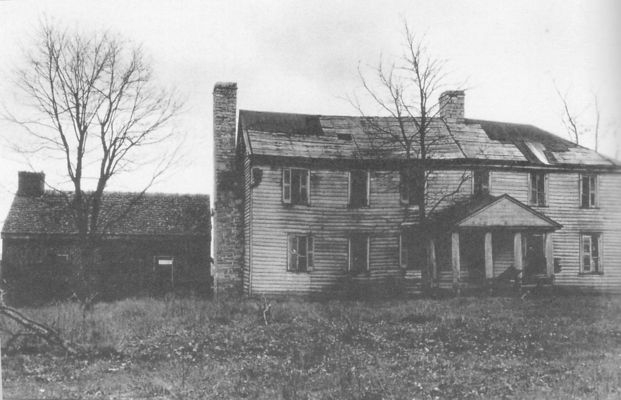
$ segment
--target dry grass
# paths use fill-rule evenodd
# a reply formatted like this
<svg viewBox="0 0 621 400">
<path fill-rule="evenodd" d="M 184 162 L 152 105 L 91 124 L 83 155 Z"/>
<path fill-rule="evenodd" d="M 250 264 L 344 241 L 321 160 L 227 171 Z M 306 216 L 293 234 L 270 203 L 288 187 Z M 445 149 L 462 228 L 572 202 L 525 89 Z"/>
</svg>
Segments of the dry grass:
<svg viewBox="0 0 621 400">
<path fill-rule="evenodd" d="M 53 353 L 41 343 L 25 340 L 2 352 L 5 397 L 52 398 L 136 398 L 221 399 L 238 398 L 291 399 L 552 398 L 619 398 L 621 394 L 621 299 L 592 296 L 563 296 L 527 298 L 471 297 L 436 300 L 408 300 L 307 302 L 302 300 L 272 301 L 272 320 L 266 327 L 259 312 L 259 301 L 213 301 L 192 298 L 136 299 L 97 304 L 93 312 L 83 315 L 76 304 L 68 303 L 22 311 L 54 326 L 89 352 L 89 358 L 76 359 Z M 4 320 L 4 329 L 15 330 Z"/>
</svg>

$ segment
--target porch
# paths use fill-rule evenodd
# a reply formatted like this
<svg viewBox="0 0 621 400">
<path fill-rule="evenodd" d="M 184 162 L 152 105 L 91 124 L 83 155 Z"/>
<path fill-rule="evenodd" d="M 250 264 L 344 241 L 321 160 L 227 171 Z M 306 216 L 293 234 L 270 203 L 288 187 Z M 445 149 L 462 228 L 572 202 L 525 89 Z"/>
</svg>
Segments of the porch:
<svg viewBox="0 0 621 400">
<path fill-rule="evenodd" d="M 560 224 L 508 195 L 497 196 L 487 196 L 475 198 L 463 203 L 455 205 L 437 216 L 431 234 L 426 236 L 427 246 L 427 261 L 433 286 L 445 289 L 454 289 L 486 287 L 501 281 L 511 281 L 516 285 L 536 284 L 544 280 L 551 281 L 554 275 L 554 255 L 553 232 L 561 228 Z"/>
<path fill-rule="evenodd" d="M 508 228 L 491 230 L 479 229 L 463 229 L 450 233 L 449 254 L 450 255 L 437 258 L 444 261 L 435 265 L 437 273 L 434 280 L 437 287 L 445 289 L 474 288 L 484 287 L 496 284 L 534 285 L 539 282 L 554 277 L 554 262 L 553 233 L 544 231 L 527 229 L 515 230 Z"/>
</svg>

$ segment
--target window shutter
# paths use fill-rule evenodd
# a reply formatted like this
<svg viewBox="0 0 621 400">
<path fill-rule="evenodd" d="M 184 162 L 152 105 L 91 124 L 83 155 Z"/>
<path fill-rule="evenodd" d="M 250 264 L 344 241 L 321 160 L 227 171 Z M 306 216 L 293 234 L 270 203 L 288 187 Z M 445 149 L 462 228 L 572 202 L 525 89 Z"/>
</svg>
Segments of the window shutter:
<svg viewBox="0 0 621 400">
<path fill-rule="evenodd" d="M 543 205 L 548 207 L 549 203 L 549 173 L 545 173 L 541 175 L 543 175 L 544 183 L 543 188 L 544 192 L 543 195 Z"/>
<path fill-rule="evenodd" d="M 283 168 L 282 185 L 282 190 L 283 202 L 286 203 L 291 203 L 291 169 L 287 168 Z"/>
<path fill-rule="evenodd" d="M 528 203 L 532 205 L 534 204 L 533 193 L 533 178 L 532 173 L 528 173 L 527 175 L 528 195 Z"/>
<path fill-rule="evenodd" d="M 287 271 L 297 271 L 297 237 L 291 234 L 288 238 L 288 244 L 287 248 L 288 258 Z"/>
<path fill-rule="evenodd" d="M 366 245 L 365 264 L 364 272 L 365 271 L 370 271 L 370 235 L 366 237 L 366 242 L 365 240 Z"/>
<path fill-rule="evenodd" d="M 400 182 L 399 186 L 400 192 L 400 202 L 404 204 L 409 204 L 410 199 L 409 198 L 409 191 L 410 193 L 409 186 L 410 186 L 405 171 L 401 170 L 400 173 Z"/>
<path fill-rule="evenodd" d="M 591 235 L 581 235 L 582 241 L 581 251 L 582 257 L 582 268 L 583 272 L 591 272 L 591 254 L 592 250 Z"/>
<path fill-rule="evenodd" d="M 348 239 L 348 253 L 347 266 L 346 271 L 351 271 L 352 267 L 352 239 L 350 236 Z"/>
<path fill-rule="evenodd" d="M 585 207 L 585 200 L 584 185 L 584 181 L 585 177 L 581 174 L 579 174 L 578 177 L 578 182 L 579 188 L 578 186 L 579 192 L 579 207 Z"/>
<path fill-rule="evenodd" d="M 347 195 L 348 201 L 348 207 L 352 207 L 353 206 L 352 201 L 352 183 L 353 175 L 351 171 L 348 171 L 348 191 Z"/>
<path fill-rule="evenodd" d="M 367 188 L 366 186 L 367 191 L 366 196 L 366 202 L 365 206 L 370 206 L 370 191 L 371 177 L 371 173 L 368 169 L 366 172 L 367 184 Z"/>
<path fill-rule="evenodd" d="M 313 270 L 314 264 L 314 239 L 312 236 L 308 236 L 307 243 L 308 248 L 307 249 L 307 271 L 310 272 Z"/>
<path fill-rule="evenodd" d="M 399 237 L 399 256 L 400 264 L 401 268 L 406 269 L 407 269 L 407 250 L 404 242 L 405 240 L 404 235 L 402 232 Z"/>
</svg>

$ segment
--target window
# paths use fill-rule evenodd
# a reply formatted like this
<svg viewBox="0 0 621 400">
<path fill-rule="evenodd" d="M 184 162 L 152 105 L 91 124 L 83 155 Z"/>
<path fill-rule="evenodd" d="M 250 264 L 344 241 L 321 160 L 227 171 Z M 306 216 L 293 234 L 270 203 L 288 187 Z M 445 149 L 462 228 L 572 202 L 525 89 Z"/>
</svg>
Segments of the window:
<svg viewBox="0 0 621 400">
<path fill-rule="evenodd" d="M 312 269 L 314 261 L 314 241 L 312 237 L 307 235 L 289 235 L 288 242 L 288 263 L 287 270 L 291 272 L 310 272 Z"/>
<path fill-rule="evenodd" d="M 580 180 L 581 206 L 583 208 L 592 208 L 597 206 L 597 175 L 581 175 Z"/>
<path fill-rule="evenodd" d="M 368 201 L 369 193 L 369 175 L 368 171 L 364 170 L 355 170 L 350 172 L 349 187 L 349 203 L 350 207 L 355 208 L 367 206 L 369 205 Z"/>
<path fill-rule="evenodd" d="M 473 170 L 473 195 L 478 196 L 484 194 L 489 194 L 490 190 L 490 175 L 489 170 Z"/>
<path fill-rule="evenodd" d="M 159 290 L 167 290 L 174 287 L 174 257 L 170 256 L 154 256 L 154 283 L 155 287 Z"/>
<path fill-rule="evenodd" d="M 402 268 L 410 270 L 421 270 L 426 261 L 425 241 L 416 234 L 416 232 L 410 231 L 401 233 L 400 238 L 400 264 Z"/>
<path fill-rule="evenodd" d="M 308 204 L 309 196 L 309 170 L 305 169 L 291 168 L 283 168 L 282 189 L 283 202 L 289 204 Z"/>
<path fill-rule="evenodd" d="M 174 262 L 174 258 L 170 256 L 157 256 L 155 259 L 156 266 L 165 267 L 170 267 L 172 266 Z"/>
<path fill-rule="evenodd" d="M 365 234 L 355 234 L 350 237 L 349 242 L 349 272 L 355 274 L 368 271 L 369 269 L 369 236 Z"/>
<path fill-rule="evenodd" d="M 600 273 L 602 270 L 601 247 L 601 234 L 597 233 L 583 233 L 581 236 L 581 269 L 583 273 Z"/>
<path fill-rule="evenodd" d="M 418 192 L 423 189 L 421 185 L 423 184 L 424 180 L 422 171 L 412 169 L 408 170 L 400 170 L 400 199 L 402 204 L 416 205 L 417 193 Z"/>
<path fill-rule="evenodd" d="M 531 205 L 542 206 L 546 206 L 546 177 L 545 173 L 537 172 L 531 172 L 530 177 L 530 193 L 529 200 Z"/>
</svg>

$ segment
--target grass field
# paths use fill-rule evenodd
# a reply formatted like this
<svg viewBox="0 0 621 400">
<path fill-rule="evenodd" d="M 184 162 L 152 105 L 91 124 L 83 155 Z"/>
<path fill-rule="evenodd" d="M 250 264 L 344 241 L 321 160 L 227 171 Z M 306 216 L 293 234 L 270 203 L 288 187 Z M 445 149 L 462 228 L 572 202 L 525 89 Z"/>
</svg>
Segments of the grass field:
<svg viewBox="0 0 621 400">
<path fill-rule="evenodd" d="M 4 398 L 136 399 L 140 398 L 185 399 L 406 399 L 550 398 L 554 399 L 589 398 L 621 398 L 621 297 L 563 296 L 558 297 L 469 297 L 442 299 L 307 302 L 302 300 L 273 301 L 271 322 L 265 326 L 259 311 L 259 300 L 215 301 L 200 299 L 136 299 L 99 304 L 84 318 L 77 305 L 70 303 L 22 311 L 59 329 L 64 335 L 88 351 L 88 357 L 69 358 L 28 337 L 2 350 Z M 15 331 L 16 327 L 2 320 L 2 328 Z"/>
</svg>

